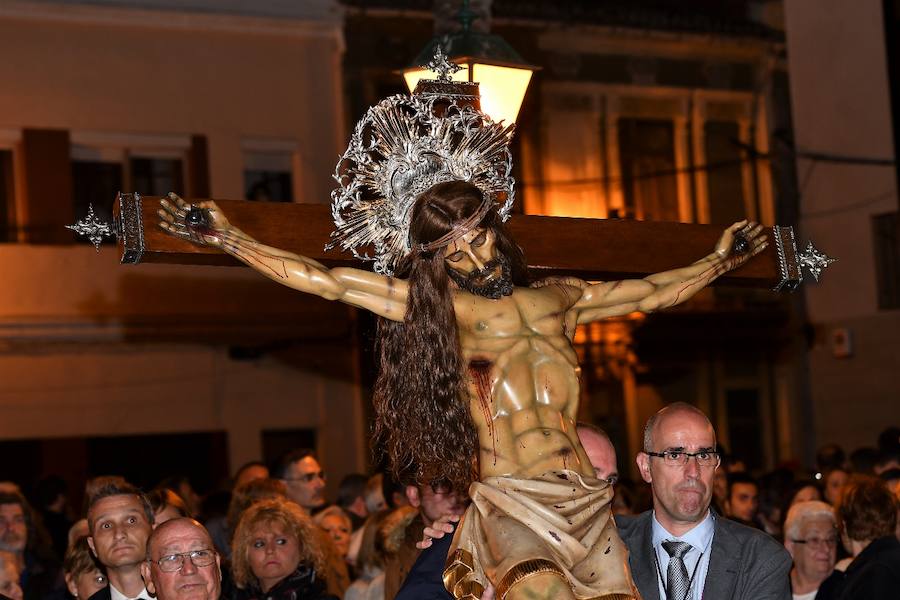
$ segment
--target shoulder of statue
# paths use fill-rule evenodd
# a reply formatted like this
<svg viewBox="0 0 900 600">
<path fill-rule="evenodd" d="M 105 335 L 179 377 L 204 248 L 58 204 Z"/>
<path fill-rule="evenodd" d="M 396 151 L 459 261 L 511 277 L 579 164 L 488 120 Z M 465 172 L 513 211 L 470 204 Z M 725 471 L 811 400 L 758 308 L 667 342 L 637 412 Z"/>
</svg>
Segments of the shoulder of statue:
<svg viewBox="0 0 900 600">
<path fill-rule="evenodd" d="M 576 277 L 570 276 L 552 276 L 534 282 L 530 285 L 529 289 L 541 294 L 545 294 L 559 299 L 564 309 L 570 308 L 582 299 L 586 290 L 590 287 L 589 283 Z"/>
<path fill-rule="evenodd" d="M 570 276 L 550 276 L 531 283 L 530 288 L 535 289 L 551 286 L 560 286 L 571 287 L 583 290 L 591 285 L 587 282 L 578 278 Z"/>
</svg>

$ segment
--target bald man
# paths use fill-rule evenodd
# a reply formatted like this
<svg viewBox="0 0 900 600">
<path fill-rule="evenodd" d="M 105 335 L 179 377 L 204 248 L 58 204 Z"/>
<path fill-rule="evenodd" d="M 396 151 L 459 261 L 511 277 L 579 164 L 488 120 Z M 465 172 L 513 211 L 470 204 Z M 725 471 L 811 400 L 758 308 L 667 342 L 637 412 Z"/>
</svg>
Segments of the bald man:
<svg viewBox="0 0 900 600">
<path fill-rule="evenodd" d="M 617 482 L 619 477 L 616 452 L 608 436 L 600 427 L 584 422 L 578 422 L 576 426 L 576 432 L 597 478 L 613 485 Z"/>
<path fill-rule="evenodd" d="M 147 560 L 141 566 L 141 574 L 147 590 L 159 600 L 218 600 L 221 592 L 221 579 L 220 560 L 208 531 L 197 521 L 187 518 L 177 518 L 165 522 L 154 529 L 147 542 Z"/>
<path fill-rule="evenodd" d="M 630 552 L 629 562 L 634 580 L 644 600 L 697 600 L 705 599 L 756 600 L 791 600 L 789 577 L 791 559 L 785 548 L 765 533 L 716 516 L 710 509 L 714 474 L 720 463 L 714 429 L 705 414 L 694 406 L 684 403 L 674 403 L 662 409 L 648 420 L 644 430 L 643 450 L 635 457 L 642 477 L 652 487 L 653 509 L 635 517 L 616 517 L 619 532 Z"/>
</svg>

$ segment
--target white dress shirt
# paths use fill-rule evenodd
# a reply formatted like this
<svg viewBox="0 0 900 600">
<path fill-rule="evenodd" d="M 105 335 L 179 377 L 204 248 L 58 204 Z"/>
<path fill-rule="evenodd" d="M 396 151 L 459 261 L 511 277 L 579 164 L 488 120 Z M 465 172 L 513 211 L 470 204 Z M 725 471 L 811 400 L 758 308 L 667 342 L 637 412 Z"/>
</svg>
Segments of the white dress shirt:
<svg viewBox="0 0 900 600">
<path fill-rule="evenodd" d="M 109 586 L 110 590 L 111 600 L 136 600 L 129 597 L 117 590 L 115 586 L 110 583 Z M 149 594 L 145 587 L 139 594 L 136 598 L 144 600 L 154 600 Z"/>
<path fill-rule="evenodd" d="M 671 540 L 689 543 L 693 547 L 684 555 L 683 559 L 691 584 L 687 599 L 692 600 L 702 600 L 702 596 L 709 565 L 711 547 L 714 534 L 714 517 L 712 511 L 708 510 L 707 515 L 703 520 L 682 536 L 674 536 L 660 524 L 654 511 L 652 522 L 652 542 L 657 562 L 655 566 L 659 588 L 659 595 L 660 599 L 666 599 L 666 584 L 669 556 L 662 546 L 662 542 Z"/>
</svg>

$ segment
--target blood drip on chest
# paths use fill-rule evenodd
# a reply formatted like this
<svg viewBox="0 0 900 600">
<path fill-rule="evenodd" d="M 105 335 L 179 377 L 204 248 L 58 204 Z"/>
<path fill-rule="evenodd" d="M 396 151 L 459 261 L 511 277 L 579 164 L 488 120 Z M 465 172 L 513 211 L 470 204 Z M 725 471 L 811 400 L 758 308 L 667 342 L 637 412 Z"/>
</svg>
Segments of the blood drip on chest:
<svg viewBox="0 0 900 600">
<path fill-rule="evenodd" d="M 485 421 L 487 425 L 492 442 L 493 460 L 494 465 L 496 465 L 497 459 L 495 425 L 491 409 L 492 401 L 491 387 L 492 389 L 491 373 L 493 364 L 489 360 L 477 359 L 469 362 L 468 367 L 469 380 L 475 388 L 475 392 Z"/>
</svg>

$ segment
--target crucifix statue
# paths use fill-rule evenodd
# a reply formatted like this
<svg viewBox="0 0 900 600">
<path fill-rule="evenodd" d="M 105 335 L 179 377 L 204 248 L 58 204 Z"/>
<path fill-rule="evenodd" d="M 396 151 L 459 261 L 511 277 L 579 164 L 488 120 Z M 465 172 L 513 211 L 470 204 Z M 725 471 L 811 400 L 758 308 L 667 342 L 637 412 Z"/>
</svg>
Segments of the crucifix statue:
<svg viewBox="0 0 900 600">
<path fill-rule="evenodd" d="M 610 486 L 597 479 L 574 430 L 579 394 L 578 363 L 572 342 L 577 324 L 638 311 L 650 312 L 683 302 L 718 277 L 747 261 L 767 246 L 761 226 L 743 221 L 727 228 L 711 252 L 688 266 L 633 280 L 590 283 L 569 276 L 530 281 L 524 255 L 503 226 L 514 199 L 508 143 L 513 129 L 491 122 L 472 106 L 449 105 L 436 117 L 434 101 L 447 95 L 391 98 L 370 109 L 355 130 L 335 176 L 339 184 L 333 195 L 337 231 L 332 241 L 362 256 L 361 248 L 373 248 L 374 272 L 351 267 L 328 268 L 316 260 L 261 243 L 233 224 L 213 201 L 191 206 L 173 194 L 161 203 L 161 226 L 167 233 L 219 249 L 285 286 L 371 311 L 379 317 L 380 370 L 375 386 L 375 438 L 398 476 L 410 471 L 418 484 L 445 481 L 456 490 L 468 490 L 473 502 L 457 534 L 444 577 L 455 597 L 479 597 L 490 582 L 500 598 L 540 597 L 553 598 L 632 598 L 635 592 L 609 510 Z M 737 235 L 744 247 L 732 249 Z"/>
<path fill-rule="evenodd" d="M 375 438 L 395 473 L 422 484 L 439 482 L 468 492 L 473 501 L 455 534 L 443 578 L 455 598 L 479 598 L 491 584 L 499 598 L 599 598 L 624 600 L 638 597 L 627 568 L 627 554 L 610 515 L 611 486 L 597 478 L 574 431 L 579 397 L 579 367 L 573 341 L 577 325 L 638 311 L 652 312 L 680 304 L 717 279 L 741 267 L 748 281 L 790 287 L 799 281 L 798 257 L 790 230 L 774 230 L 778 261 L 747 262 L 767 249 L 768 239 L 760 225 L 742 221 L 714 234 L 710 227 L 521 217 L 521 227 L 506 226 L 515 195 L 508 144 L 513 131 L 478 111 L 476 84 L 450 82 L 448 77 L 421 85 L 412 96 L 393 96 L 370 108 L 355 129 L 334 174 L 339 186 L 332 194 L 332 244 L 374 263 L 374 270 L 325 262 L 313 239 L 324 225 L 320 207 L 272 207 L 302 220 L 303 230 L 282 224 L 303 239 L 290 241 L 283 231 L 266 244 L 249 231 L 265 208 L 233 202 L 187 202 L 172 193 L 161 201 L 157 221 L 170 240 L 154 238 L 156 247 L 147 249 L 153 208 L 134 195 L 119 197 L 119 228 L 126 258 L 194 262 L 188 242 L 201 248 L 201 259 L 219 251 L 288 287 L 370 311 L 378 316 L 379 375 L 375 387 Z M 704 244 L 688 264 L 650 271 L 655 260 L 670 261 Z M 542 258 L 529 264 L 513 236 L 518 229 Z M 639 246 L 649 235 L 673 249 L 662 258 L 648 258 L 654 245 Z M 630 278 L 587 282 L 611 273 L 634 275 Z M 598 261 L 611 240 L 621 240 L 616 250 Z M 554 255 L 560 245 L 567 249 L 563 262 L 554 264 Z"/>
</svg>

